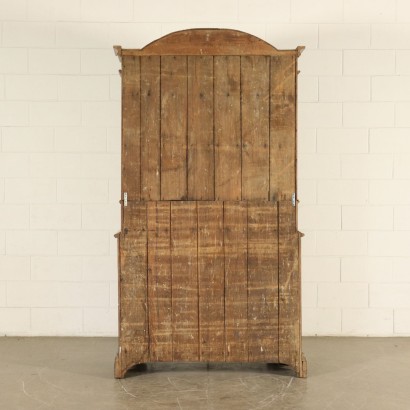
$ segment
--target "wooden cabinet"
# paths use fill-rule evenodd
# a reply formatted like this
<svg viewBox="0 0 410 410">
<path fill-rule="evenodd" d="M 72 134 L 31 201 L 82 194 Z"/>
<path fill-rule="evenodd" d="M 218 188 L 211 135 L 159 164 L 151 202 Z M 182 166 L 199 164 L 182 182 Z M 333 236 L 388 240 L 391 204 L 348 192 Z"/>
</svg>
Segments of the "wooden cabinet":
<svg viewBox="0 0 410 410">
<path fill-rule="evenodd" d="M 138 363 L 165 361 L 246 362 L 282 363 L 291 366 L 298 376 L 306 377 L 306 363 L 301 352 L 300 234 L 297 230 L 296 172 L 296 100 L 297 59 L 302 49 L 280 51 L 256 37 L 235 30 L 193 29 L 170 34 L 139 50 L 114 47 L 122 62 L 122 224 L 118 239 L 119 265 L 119 350 L 115 365 L 115 376 L 121 379 L 129 368 Z"/>
</svg>

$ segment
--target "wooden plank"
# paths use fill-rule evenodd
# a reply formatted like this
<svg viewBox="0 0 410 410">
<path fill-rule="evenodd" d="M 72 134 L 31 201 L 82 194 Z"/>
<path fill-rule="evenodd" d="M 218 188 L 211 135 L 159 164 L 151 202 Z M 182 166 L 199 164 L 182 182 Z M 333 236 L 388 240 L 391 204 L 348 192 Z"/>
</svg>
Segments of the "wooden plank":
<svg viewBox="0 0 410 410">
<path fill-rule="evenodd" d="M 173 343 L 173 361 L 198 361 L 199 357 L 198 322 L 198 299 L 197 254 L 197 208 L 195 202 L 178 201 L 171 203 L 171 241 L 172 275 L 172 321 Z"/>
<path fill-rule="evenodd" d="M 149 44 L 142 49 L 138 50 L 121 49 L 121 56 L 130 55 L 235 55 L 281 55 L 299 52 L 299 50 L 278 50 L 268 43 L 252 35 L 237 30 L 221 29 L 191 29 L 175 32 L 167 35 Z"/>
<path fill-rule="evenodd" d="M 122 347 L 123 361 L 129 364 L 132 362 L 137 363 L 141 363 L 148 360 L 148 323 L 147 319 L 148 315 L 147 308 L 147 241 L 146 208 L 145 203 L 140 203 L 134 206 L 134 211 L 136 215 L 135 221 L 137 221 L 132 232 L 121 236 L 120 261 L 121 268 L 119 284 L 120 290 L 120 346 Z"/>
<path fill-rule="evenodd" d="M 144 57 L 141 57 L 141 199 L 146 200 L 160 200 L 160 156 L 161 155 L 160 142 L 160 57 L 154 56 Z"/>
<path fill-rule="evenodd" d="M 147 209 L 148 237 L 148 298 L 149 320 L 149 329 L 150 361 L 172 361 L 172 320 L 171 313 L 172 305 L 171 272 L 171 254 L 170 231 L 170 202 L 147 202 Z"/>
<path fill-rule="evenodd" d="M 247 301 L 247 202 L 224 202 L 224 239 L 225 261 L 225 326 L 226 330 L 225 356 L 225 360 L 231 362 L 239 361 L 248 362 L 248 356 Z"/>
<path fill-rule="evenodd" d="M 161 199 L 166 200 L 181 200 L 187 198 L 187 58 L 184 56 L 165 56 L 161 58 Z"/>
<path fill-rule="evenodd" d="M 278 362 L 288 364 L 296 367 L 300 366 L 301 354 L 300 350 L 301 344 L 300 319 L 301 304 L 300 285 L 299 256 L 299 235 L 296 229 L 296 207 L 293 207 L 291 201 L 282 201 L 278 203 L 279 211 L 279 357 Z"/>
<path fill-rule="evenodd" d="M 267 201 L 249 202 L 248 211 L 248 323 L 249 345 L 249 361 L 278 362 L 278 273 L 278 224 L 277 203 Z"/>
<path fill-rule="evenodd" d="M 191 56 L 188 59 L 188 200 L 214 200 L 214 159 L 213 126 L 213 56 L 207 56 L 201 57 Z"/>
<path fill-rule="evenodd" d="M 289 199 L 296 190 L 296 88 L 295 84 L 296 80 L 296 56 L 288 55 L 290 56 L 271 57 L 271 109 L 270 132 L 270 199 L 274 201 Z"/>
<path fill-rule="evenodd" d="M 231 57 L 222 56 L 214 58 L 214 116 L 215 138 L 215 200 L 241 200 L 241 153 L 240 92 L 240 57 Z"/>
<path fill-rule="evenodd" d="M 242 135 L 242 200 L 269 199 L 269 92 L 270 70 L 269 72 L 270 61 L 268 57 L 264 56 L 243 56 L 241 59 L 241 88 L 242 96 L 241 113 Z"/>
<path fill-rule="evenodd" d="M 199 297 L 199 327 L 200 361 L 224 361 L 224 344 L 225 340 L 224 327 L 224 259 L 223 236 L 223 202 L 212 202 L 202 201 L 197 203 L 198 209 L 198 275 Z"/>
</svg>

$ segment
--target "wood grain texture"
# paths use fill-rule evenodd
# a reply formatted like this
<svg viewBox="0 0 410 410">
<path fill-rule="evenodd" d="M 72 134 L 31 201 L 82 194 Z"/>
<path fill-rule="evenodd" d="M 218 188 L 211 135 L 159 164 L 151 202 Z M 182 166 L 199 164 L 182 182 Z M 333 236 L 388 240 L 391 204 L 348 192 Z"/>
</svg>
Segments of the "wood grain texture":
<svg viewBox="0 0 410 410">
<path fill-rule="evenodd" d="M 198 282 L 197 259 L 197 206 L 195 202 L 177 201 L 171 202 L 171 247 L 172 269 L 172 322 L 173 344 L 173 361 L 198 361 L 199 357 L 198 320 Z"/>
<path fill-rule="evenodd" d="M 163 56 L 161 59 L 161 199 L 166 200 L 182 200 L 187 198 L 187 57 L 183 56 Z"/>
<path fill-rule="evenodd" d="M 160 200 L 160 164 L 161 166 L 160 127 L 161 123 L 160 118 L 160 57 L 156 56 L 141 57 L 141 200 Z"/>
<path fill-rule="evenodd" d="M 215 196 L 214 187 L 214 147 L 213 124 L 213 56 L 190 56 L 188 59 L 188 200 L 213 200 Z"/>
<path fill-rule="evenodd" d="M 250 202 L 248 207 L 248 313 L 249 355 L 249 361 L 278 362 L 278 243 L 278 212 L 276 203 L 265 201 Z"/>
<path fill-rule="evenodd" d="M 172 361 L 172 298 L 171 253 L 171 242 L 170 229 L 171 225 L 170 214 L 170 202 L 164 201 L 162 202 L 148 202 L 147 206 L 148 244 L 147 242 L 148 256 L 148 291 L 149 329 L 150 361 Z"/>
<path fill-rule="evenodd" d="M 271 57 L 271 105 L 270 138 L 270 199 L 274 201 L 291 199 L 292 193 L 296 191 L 296 79 L 296 56 Z"/>
<path fill-rule="evenodd" d="M 225 263 L 225 331 L 226 333 L 225 352 L 226 361 L 234 362 L 237 361 L 248 361 L 248 340 L 247 281 L 247 202 L 224 202 L 224 241 Z"/>
<path fill-rule="evenodd" d="M 127 192 L 129 200 L 140 200 L 141 171 L 140 154 L 141 156 L 140 128 L 140 57 L 129 56 L 124 59 L 122 69 L 122 192 Z"/>
<path fill-rule="evenodd" d="M 268 57 L 264 56 L 243 56 L 241 59 L 241 90 L 242 98 L 241 113 L 242 135 L 242 199 L 245 200 L 269 200 L 269 93 L 270 71 L 270 61 Z"/>
<path fill-rule="evenodd" d="M 224 257 L 223 234 L 223 202 L 213 202 L 201 201 L 197 203 L 198 215 L 198 283 L 199 305 L 199 327 L 200 361 L 224 361 L 225 326 L 224 315 L 224 280 Z"/>
<path fill-rule="evenodd" d="M 215 200 L 241 200 L 241 124 L 240 103 L 241 99 L 240 88 L 240 58 L 236 56 L 228 57 L 226 56 L 214 57 L 214 117 L 215 139 Z"/>
</svg>

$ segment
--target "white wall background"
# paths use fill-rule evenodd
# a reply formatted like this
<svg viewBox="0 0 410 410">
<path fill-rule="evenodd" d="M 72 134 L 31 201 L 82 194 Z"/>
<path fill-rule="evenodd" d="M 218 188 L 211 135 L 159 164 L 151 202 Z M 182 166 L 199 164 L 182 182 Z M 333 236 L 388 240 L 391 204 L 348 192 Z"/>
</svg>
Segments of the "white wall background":
<svg viewBox="0 0 410 410">
<path fill-rule="evenodd" d="M 299 173 L 300 229 L 306 233 L 303 243 L 303 327 L 305 335 L 410 335 L 410 0 L 405 0 L 113 0 L 0 0 L 0 119 L 1 133 L 0 156 L 0 335 L 117 335 L 116 243 L 112 235 L 120 228 L 120 90 L 119 63 L 112 50 L 113 43 L 132 48 L 139 48 L 160 36 L 179 29 L 198 27 L 220 27 L 240 29 L 260 37 L 280 48 L 307 47 L 300 60 L 299 115 Z"/>
</svg>

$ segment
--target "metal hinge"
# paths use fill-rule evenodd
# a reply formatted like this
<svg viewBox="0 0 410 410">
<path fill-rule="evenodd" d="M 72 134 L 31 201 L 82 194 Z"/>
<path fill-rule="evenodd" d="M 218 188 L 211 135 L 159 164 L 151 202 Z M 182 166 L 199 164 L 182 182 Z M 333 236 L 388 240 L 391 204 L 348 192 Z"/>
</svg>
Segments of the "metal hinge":
<svg viewBox="0 0 410 410">
<path fill-rule="evenodd" d="M 127 207 L 127 192 L 124 192 L 124 207 Z"/>
<path fill-rule="evenodd" d="M 296 206 L 296 193 L 292 193 L 292 205 L 295 206 Z"/>
</svg>

